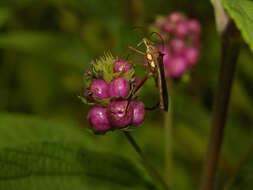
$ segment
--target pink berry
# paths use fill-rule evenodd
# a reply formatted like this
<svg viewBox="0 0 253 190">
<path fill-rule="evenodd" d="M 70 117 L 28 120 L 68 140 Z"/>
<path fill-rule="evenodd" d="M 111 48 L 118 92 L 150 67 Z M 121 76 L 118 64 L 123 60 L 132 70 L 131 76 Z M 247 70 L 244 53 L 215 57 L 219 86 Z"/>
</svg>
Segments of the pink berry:
<svg viewBox="0 0 253 190">
<path fill-rule="evenodd" d="M 170 41 L 170 46 L 172 50 L 173 53 L 177 55 L 179 55 L 183 53 L 185 48 L 185 44 L 184 40 L 183 40 L 179 38 L 175 38 Z"/>
<path fill-rule="evenodd" d="M 90 111 L 88 117 L 89 123 L 90 123 L 93 130 L 99 132 L 104 132 L 110 130 L 110 125 L 109 121 L 107 117 L 107 109 L 102 107 L 93 107 Z"/>
<path fill-rule="evenodd" d="M 164 70 L 166 79 L 170 78 L 169 77 L 168 67 L 171 57 L 172 57 L 171 52 L 169 48 L 170 47 L 165 47 L 163 50 L 159 45 L 158 49 L 164 54 L 163 58 Z"/>
<path fill-rule="evenodd" d="M 167 69 L 169 69 L 169 73 L 172 77 L 177 78 L 182 76 L 187 70 L 187 66 L 186 59 L 184 57 L 180 56 L 179 57 L 175 57 L 171 58 L 171 60 L 170 61 Z"/>
<path fill-rule="evenodd" d="M 191 47 L 189 48 L 187 48 L 184 53 L 185 58 L 188 65 L 190 67 L 194 66 L 197 62 L 199 58 L 199 50 L 197 48 Z"/>
<path fill-rule="evenodd" d="M 115 62 L 113 66 L 113 69 L 115 73 L 118 72 L 124 71 L 123 72 L 123 73 L 127 73 L 131 68 L 131 66 L 126 62 L 128 61 L 122 60 L 119 60 L 115 61 Z"/>
<path fill-rule="evenodd" d="M 179 37 L 177 38 L 182 38 L 186 37 L 189 33 L 189 30 L 187 22 L 181 22 L 179 23 L 178 23 L 174 32 L 175 36 Z"/>
<path fill-rule="evenodd" d="M 100 99 L 104 99 L 109 97 L 108 90 L 108 85 L 105 81 L 101 79 L 99 79 L 92 81 L 92 82 L 89 88 L 89 89 L 93 94 L 96 97 Z"/>
<path fill-rule="evenodd" d="M 130 106 L 128 101 L 126 100 L 122 100 L 120 101 L 112 101 L 109 105 L 107 109 L 107 115 L 109 120 L 112 125 L 113 126 L 119 128 L 123 128 L 127 126 L 131 123 L 133 116 L 133 108 Z"/>
<path fill-rule="evenodd" d="M 129 87 L 130 89 L 128 81 L 124 78 L 123 77 L 119 77 L 114 79 L 110 82 L 109 87 L 109 96 L 112 97 L 121 97 L 126 98 L 128 96 L 129 92 Z"/>
<path fill-rule="evenodd" d="M 199 35 L 201 31 L 201 27 L 199 22 L 196 20 L 192 19 L 188 21 L 187 20 L 189 30 L 190 32 L 195 34 L 198 35 Z"/>
<path fill-rule="evenodd" d="M 176 24 L 184 20 L 185 18 L 181 13 L 177 12 L 173 12 L 169 15 L 168 20 L 169 22 L 176 23 Z"/>
<path fill-rule="evenodd" d="M 162 25 L 161 30 L 162 28 L 162 32 L 166 33 L 170 33 L 174 31 L 173 30 L 175 29 L 175 23 L 170 22 L 166 22 Z"/>
<path fill-rule="evenodd" d="M 132 123 L 130 123 L 134 126 L 138 126 L 142 124 L 145 118 L 145 108 L 143 103 L 139 101 L 133 100 L 132 100 L 130 104 L 130 105 L 133 109 L 133 114 Z"/>
</svg>

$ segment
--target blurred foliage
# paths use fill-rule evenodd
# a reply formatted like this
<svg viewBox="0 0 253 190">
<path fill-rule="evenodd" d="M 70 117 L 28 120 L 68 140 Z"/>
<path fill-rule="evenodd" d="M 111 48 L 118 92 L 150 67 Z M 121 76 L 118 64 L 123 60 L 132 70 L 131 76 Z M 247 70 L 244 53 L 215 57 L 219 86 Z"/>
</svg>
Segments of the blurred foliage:
<svg viewBox="0 0 253 190">
<path fill-rule="evenodd" d="M 92 140 L 96 145 L 88 147 L 92 151 L 116 153 L 138 162 L 139 158 L 120 132 L 113 132 L 103 136 L 90 135 L 86 130 L 88 126 L 86 118 L 89 108 L 83 105 L 77 97 L 83 84 L 83 74 L 90 61 L 110 50 L 114 56 L 120 55 L 127 46 L 137 44 L 145 35 L 144 31 L 154 20 L 157 14 L 166 14 L 174 10 L 182 11 L 189 16 L 200 20 L 203 26 L 202 37 L 201 59 L 196 67 L 192 70 L 189 82 L 175 81 L 173 92 L 173 149 L 172 182 L 174 189 L 194 189 L 198 187 L 209 130 L 213 96 L 215 92 L 220 60 L 220 39 L 216 31 L 212 5 L 207 1 L 197 0 L 193 2 L 189 0 L 170 1 L 160 0 L 155 1 L 149 0 L 113 0 L 107 1 L 95 0 L 91 1 L 85 0 L 5 0 L 0 2 L 0 111 L 4 112 L 25 114 L 59 122 L 82 129 L 75 133 L 77 139 L 82 138 L 89 144 Z M 252 66 L 253 56 L 246 44 L 241 48 L 235 82 L 233 88 L 225 138 L 219 170 L 219 187 L 223 187 L 226 182 L 231 178 L 242 158 L 251 146 L 253 118 L 253 64 Z M 163 123 L 165 115 L 158 111 L 148 112 L 144 125 L 132 133 L 135 138 L 160 172 L 164 173 L 165 164 Z M 8 139 L 0 141 L 1 148 L 21 144 L 25 145 L 28 141 L 19 141 L 15 135 L 21 134 L 24 139 L 33 138 L 32 127 L 36 128 L 36 124 L 27 129 L 20 119 L 16 124 L 8 126 L 1 122 L 0 128 L 4 127 L 6 131 L 5 135 L 0 138 Z M 149 80 L 141 91 L 140 96 L 147 105 L 153 105 L 159 100 L 153 81 Z M 236 181 L 238 188 L 248 178 L 240 177 Z M 6 118 L 11 121 L 13 117 L 23 118 L 20 116 L 9 116 L 3 113 L 1 118 Z M 143 70 L 137 66 L 139 78 L 143 74 Z M 20 124 L 20 130 L 8 129 Z M 248 173 L 253 169 L 252 164 L 247 166 Z M 241 189 L 251 189 L 252 184 Z M 55 126 L 51 125 L 44 130 L 49 130 Z M 74 134 L 69 134 L 71 139 L 75 139 Z M 244 175 L 251 176 L 242 171 Z M 8 146 L 4 142 L 11 143 Z M 14 135 L 12 139 L 9 135 Z"/>
</svg>

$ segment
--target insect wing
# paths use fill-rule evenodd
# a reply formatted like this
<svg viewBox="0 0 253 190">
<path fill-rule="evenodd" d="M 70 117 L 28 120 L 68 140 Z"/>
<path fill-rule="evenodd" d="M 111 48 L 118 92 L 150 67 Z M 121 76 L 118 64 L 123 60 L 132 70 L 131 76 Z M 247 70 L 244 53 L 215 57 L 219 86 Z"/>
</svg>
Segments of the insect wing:
<svg viewBox="0 0 253 190">
<path fill-rule="evenodd" d="M 163 61 L 163 55 L 165 54 L 160 53 L 158 60 L 157 69 L 157 80 L 160 99 L 160 106 L 164 111 L 168 111 L 168 94 L 166 82 L 164 70 Z"/>
</svg>

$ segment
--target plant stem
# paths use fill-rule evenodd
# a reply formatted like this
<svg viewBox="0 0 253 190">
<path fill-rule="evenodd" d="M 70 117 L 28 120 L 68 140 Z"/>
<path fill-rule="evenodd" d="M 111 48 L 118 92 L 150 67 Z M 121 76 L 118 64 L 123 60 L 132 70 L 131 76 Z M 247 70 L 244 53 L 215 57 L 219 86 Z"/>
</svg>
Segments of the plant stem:
<svg viewBox="0 0 253 190">
<path fill-rule="evenodd" d="M 164 188 L 166 190 L 170 190 L 167 184 L 160 175 L 156 169 L 155 169 L 147 158 L 146 156 L 138 145 L 134 139 L 130 134 L 130 133 L 125 131 L 124 133 L 127 139 L 133 147 L 135 150 L 139 155 L 143 161 L 144 163 L 144 165 L 148 171 L 149 175 L 155 180 L 159 182 Z"/>
<path fill-rule="evenodd" d="M 167 111 L 164 115 L 165 119 L 164 126 L 165 150 L 165 158 L 166 176 L 166 180 L 168 184 L 172 185 L 172 174 L 171 176 L 172 170 L 172 121 L 173 123 L 172 118 L 173 107 L 172 96 L 172 82 L 168 81 L 168 90 L 170 94 L 169 99 L 169 106 L 168 113 Z"/>
<path fill-rule="evenodd" d="M 236 65 L 237 60 L 239 52 L 239 45 L 238 41 L 236 37 L 237 32 L 232 22 L 224 33 L 222 40 L 222 60 L 220 68 L 216 94 L 214 99 L 214 103 L 212 119 L 211 128 L 206 157 L 203 173 L 202 179 L 201 190 L 215 190 L 215 180 L 217 168 L 218 163 L 220 154 L 221 147 L 224 135 L 224 130 L 225 126 L 228 107 L 232 84 L 234 76 Z"/>
</svg>

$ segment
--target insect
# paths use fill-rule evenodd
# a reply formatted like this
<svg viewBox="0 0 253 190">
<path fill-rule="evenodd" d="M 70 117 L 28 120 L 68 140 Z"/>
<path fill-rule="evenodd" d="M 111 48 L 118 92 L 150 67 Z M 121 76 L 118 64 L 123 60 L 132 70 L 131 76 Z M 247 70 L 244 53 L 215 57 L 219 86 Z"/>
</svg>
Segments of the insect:
<svg viewBox="0 0 253 190">
<path fill-rule="evenodd" d="M 159 105 L 161 110 L 168 111 L 168 95 L 165 77 L 164 70 L 163 62 L 163 58 L 164 54 L 156 47 L 154 43 L 146 38 L 143 38 L 141 42 L 136 45 L 138 46 L 134 47 L 130 46 L 128 47 L 129 49 L 138 53 L 145 56 L 146 60 L 147 60 L 146 63 L 139 63 L 132 60 L 129 61 L 130 64 L 144 65 L 146 69 L 146 73 L 141 80 L 137 83 L 132 92 L 132 95 L 134 95 L 150 76 L 154 77 L 158 89 L 160 101 Z M 146 52 L 143 52 L 137 49 L 138 48 L 143 44 L 146 46 Z"/>
</svg>

